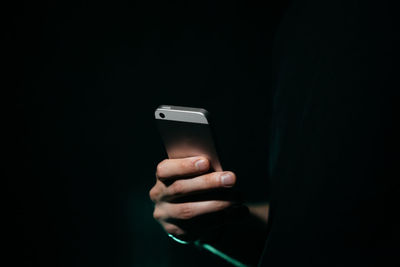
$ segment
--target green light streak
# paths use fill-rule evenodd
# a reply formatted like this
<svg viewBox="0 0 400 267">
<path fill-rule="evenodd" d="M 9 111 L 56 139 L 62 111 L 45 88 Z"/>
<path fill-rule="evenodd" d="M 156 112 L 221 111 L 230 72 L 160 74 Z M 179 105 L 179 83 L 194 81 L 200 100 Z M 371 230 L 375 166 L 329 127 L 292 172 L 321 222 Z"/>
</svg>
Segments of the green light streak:
<svg viewBox="0 0 400 267">
<path fill-rule="evenodd" d="M 167 235 L 175 241 L 181 244 L 188 245 L 186 244 L 190 244 L 191 243 L 183 240 L 181 240 L 177 238 L 171 234 L 169 234 Z"/>
<path fill-rule="evenodd" d="M 176 242 L 180 244 L 187 245 L 192 243 L 197 246 L 202 248 L 219 257 L 236 267 L 248 267 L 248 266 L 233 258 L 224 253 L 219 250 L 208 244 L 202 243 L 200 241 L 190 242 L 179 239 L 171 234 L 167 235 Z"/>
<path fill-rule="evenodd" d="M 223 259 L 231 264 L 236 267 L 246 267 L 248 266 L 244 264 L 235 259 L 220 251 L 208 244 L 201 244 L 200 242 L 198 245 L 196 241 L 195 244 L 200 246 L 202 247 L 213 254 Z"/>
</svg>

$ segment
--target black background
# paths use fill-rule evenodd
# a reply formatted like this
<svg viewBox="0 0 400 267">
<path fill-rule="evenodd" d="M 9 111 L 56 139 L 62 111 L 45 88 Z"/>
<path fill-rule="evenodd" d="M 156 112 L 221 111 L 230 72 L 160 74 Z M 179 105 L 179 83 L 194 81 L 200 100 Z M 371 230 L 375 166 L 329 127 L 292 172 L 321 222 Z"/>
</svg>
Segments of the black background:
<svg viewBox="0 0 400 267">
<path fill-rule="evenodd" d="M 152 206 L 147 193 L 155 181 L 154 174 L 156 164 L 166 156 L 154 123 L 153 112 L 159 104 L 169 104 L 207 108 L 213 114 L 218 142 L 227 168 L 238 173 L 240 187 L 247 201 L 263 201 L 267 199 L 266 191 L 267 185 L 266 157 L 271 95 L 272 41 L 285 3 L 259 3 L 255 1 L 107 1 L 57 1 L 41 2 L 25 1 L 10 7 L 12 28 L 10 42 L 12 49 L 11 77 L 16 93 L 15 119 L 11 121 L 13 148 L 12 159 L 16 164 L 8 177 L 7 218 L 6 261 L 11 260 L 13 266 L 186 266 L 189 257 L 192 266 L 212 265 L 224 266 L 219 259 L 173 243 L 166 237 L 161 228 L 152 218 Z"/>
</svg>

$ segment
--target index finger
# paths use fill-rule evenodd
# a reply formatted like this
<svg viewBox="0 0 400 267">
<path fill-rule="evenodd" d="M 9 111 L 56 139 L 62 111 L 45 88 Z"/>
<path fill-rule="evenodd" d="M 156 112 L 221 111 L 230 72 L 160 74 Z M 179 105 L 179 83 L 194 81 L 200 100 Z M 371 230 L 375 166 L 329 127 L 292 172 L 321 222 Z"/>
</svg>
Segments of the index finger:
<svg viewBox="0 0 400 267">
<path fill-rule="evenodd" d="M 210 166 L 210 162 L 206 157 L 202 156 L 196 156 L 198 157 L 193 157 L 178 159 L 168 159 L 164 160 L 158 164 L 157 168 L 156 177 L 162 180 L 165 179 L 184 177 L 187 176 L 192 176 L 202 174 L 209 170 Z"/>
</svg>

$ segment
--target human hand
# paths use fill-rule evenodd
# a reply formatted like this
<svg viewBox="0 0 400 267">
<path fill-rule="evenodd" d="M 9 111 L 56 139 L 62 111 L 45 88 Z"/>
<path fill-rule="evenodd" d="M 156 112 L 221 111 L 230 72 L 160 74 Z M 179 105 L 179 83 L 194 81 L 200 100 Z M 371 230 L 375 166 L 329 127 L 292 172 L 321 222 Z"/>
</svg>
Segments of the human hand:
<svg viewBox="0 0 400 267">
<path fill-rule="evenodd" d="M 223 172 L 209 172 L 210 168 L 210 161 L 205 157 L 200 156 L 178 159 L 168 159 L 164 160 L 158 164 L 156 174 L 156 183 L 152 188 L 149 193 L 151 199 L 155 204 L 153 216 L 162 226 L 166 232 L 180 239 L 190 239 L 208 231 L 210 228 L 214 228 L 223 223 L 222 216 L 224 212 L 237 203 L 237 198 L 230 189 L 236 184 L 236 175 L 232 172 L 227 171 Z"/>
</svg>

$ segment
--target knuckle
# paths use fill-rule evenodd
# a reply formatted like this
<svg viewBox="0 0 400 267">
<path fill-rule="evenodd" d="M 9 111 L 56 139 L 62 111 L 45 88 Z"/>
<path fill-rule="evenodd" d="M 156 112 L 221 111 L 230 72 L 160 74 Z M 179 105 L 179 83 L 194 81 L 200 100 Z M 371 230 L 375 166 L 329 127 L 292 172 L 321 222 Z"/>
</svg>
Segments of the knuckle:
<svg viewBox="0 0 400 267">
<path fill-rule="evenodd" d="M 174 236 L 178 234 L 179 230 L 177 226 L 170 224 L 166 225 L 165 224 L 164 228 L 167 233 L 174 235 Z"/>
<path fill-rule="evenodd" d="M 192 205 L 188 203 L 185 203 L 184 205 L 183 203 L 179 210 L 179 218 L 186 220 L 190 219 L 194 217 L 194 211 Z"/>
<path fill-rule="evenodd" d="M 165 159 L 159 163 L 156 168 L 156 175 L 159 177 L 163 177 L 164 172 L 166 164 L 167 164 L 167 159 Z"/>
<path fill-rule="evenodd" d="M 149 192 L 149 198 L 154 202 L 155 198 L 155 194 L 156 195 L 154 191 L 155 191 L 154 186 Z"/>
<path fill-rule="evenodd" d="M 186 170 L 192 168 L 193 164 L 193 163 L 188 160 L 181 160 L 179 163 L 179 168 L 182 170 Z"/>
<path fill-rule="evenodd" d="M 156 201 L 158 198 L 160 194 L 160 189 L 156 186 L 154 186 L 149 192 L 149 196 L 152 201 L 155 202 L 156 202 Z"/>
<path fill-rule="evenodd" d="M 163 224 L 162 222 L 162 225 L 164 229 L 167 233 L 177 237 L 183 236 L 185 233 L 185 231 L 181 229 L 181 228 L 176 225 L 168 223 Z"/>
<path fill-rule="evenodd" d="M 153 212 L 153 218 L 156 220 L 160 220 L 162 217 L 162 213 L 159 208 L 155 208 Z"/>
<path fill-rule="evenodd" d="M 180 195 L 184 193 L 184 185 L 182 181 L 178 180 L 174 182 L 170 187 L 170 194 L 173 195 Z"/>
</svg>

